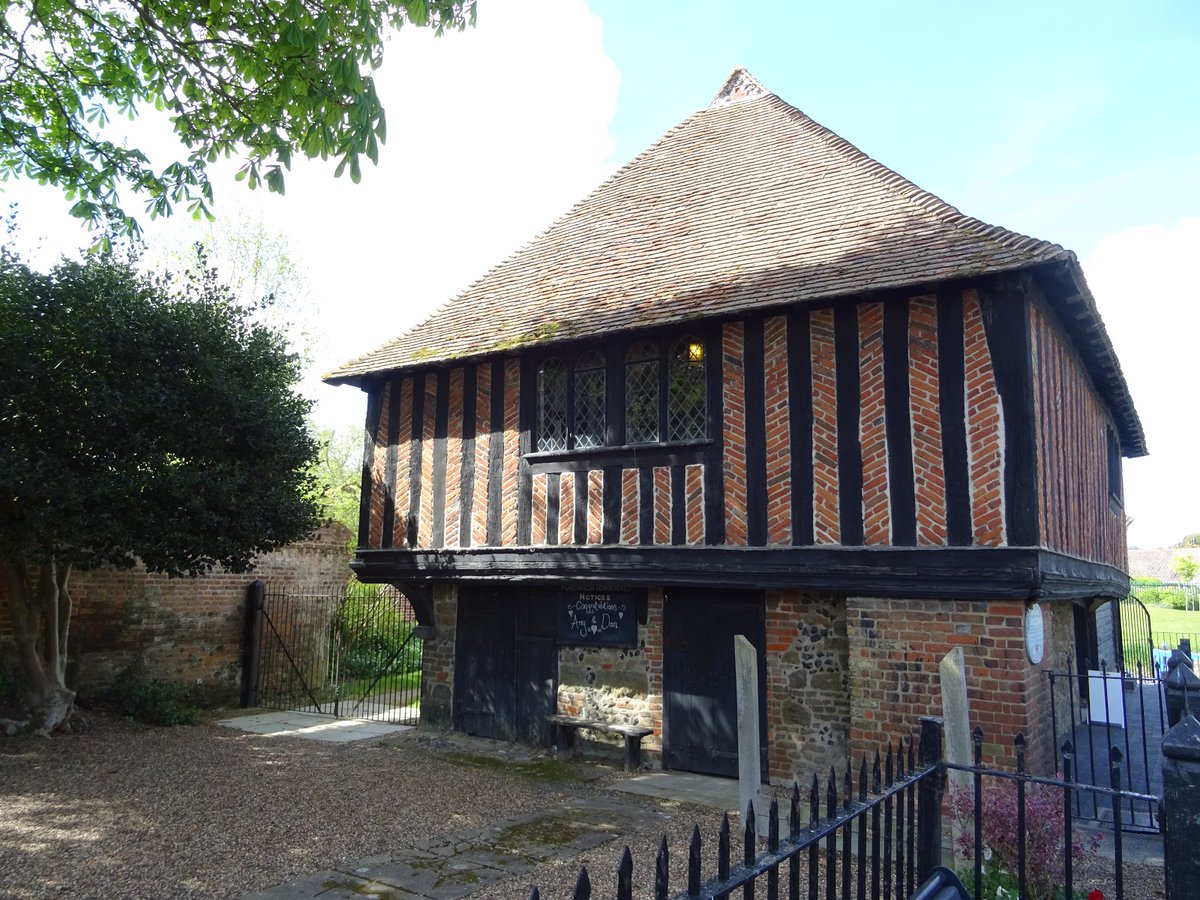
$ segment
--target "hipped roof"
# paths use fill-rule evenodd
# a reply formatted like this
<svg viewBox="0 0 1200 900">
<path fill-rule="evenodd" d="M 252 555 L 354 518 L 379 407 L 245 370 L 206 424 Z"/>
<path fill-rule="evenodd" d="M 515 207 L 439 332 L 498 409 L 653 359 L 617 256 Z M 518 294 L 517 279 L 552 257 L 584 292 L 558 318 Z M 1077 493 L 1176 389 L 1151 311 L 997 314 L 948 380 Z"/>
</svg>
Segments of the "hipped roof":
<svg viewBox="0 0 1200 900">
<path fill-rule="evenodd" d="M 546 230 L 420 324 L 371 353 L 351 361 L 326 376 L 328 382 L 361 384 L 366 376 L 430 364 L 752 310 L 1054 264 L 1076 308 L 1065 319 L 1117 423 L 1125 455 L 1144 454 L 1144 436 L 1117 361 L 1073 252 L 969 217 L 874 160 L 765 89 L 742 68 L 734 71 L 712 104 L 683 121 L 606 181 Z"/>
</svg>

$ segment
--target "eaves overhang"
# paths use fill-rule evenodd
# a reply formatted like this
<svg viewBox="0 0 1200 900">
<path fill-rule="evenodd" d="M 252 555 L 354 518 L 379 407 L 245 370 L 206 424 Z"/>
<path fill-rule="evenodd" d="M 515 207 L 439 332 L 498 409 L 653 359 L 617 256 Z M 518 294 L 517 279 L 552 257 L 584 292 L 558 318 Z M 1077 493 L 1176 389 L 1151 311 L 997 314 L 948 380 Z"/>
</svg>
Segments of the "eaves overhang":
<svg viewBox="0 0 1200 900">
<path fill-rule="evenodd" d="M 1041 548 L 847 548 L 651 547 L 598 546 L 585 548 L 565 547 L 475 548 L 448 550 L 359 550 L 351 565 L 360 581 L 371 583 L 616 583 L 644 586 L 662 585 L 748 589 L 786 589 L 854 596 L 957 600 L 990 600 L 1085 599 L 1125 597 L 1129 590 L 1129 576 L 1117 568 Z"/>
</svg>

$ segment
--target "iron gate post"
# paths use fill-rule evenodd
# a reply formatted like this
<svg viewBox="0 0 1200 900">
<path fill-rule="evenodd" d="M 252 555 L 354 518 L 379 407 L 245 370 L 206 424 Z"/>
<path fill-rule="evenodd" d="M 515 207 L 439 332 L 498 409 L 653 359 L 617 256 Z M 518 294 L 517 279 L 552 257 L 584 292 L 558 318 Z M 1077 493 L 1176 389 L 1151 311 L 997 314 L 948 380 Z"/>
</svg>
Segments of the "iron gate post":
<svg viewBox="0 0 1200 900">
<path fill-rule="evenodd" d="M 920 752 L 922 766 L 937 765 L 937 769 L 920 780 L 918 788 L 917 883 L 923 883 L 930 877 L 934 869 L 942 864 L 942 822 L 941 811 L 946 773 L 942 764 L 944 760 L 944 720 L 939 717 L 921 717 Z"/>
<path fill-rule="evenodd" d="M 1200 816 L 1196 815 L 1200 796 L 1200 722 L 1189 713 L 1163 737 L 1163 776 L 1161 816 L 1167 897 L 1192 896 L 1200 879 L 1200 854 L 1195 853 L 1200 840 Z"/>
<path fill-rule="evenodd" d="M 265 583 L 260 580 L 255 580 L 247 586 L 245 605 L 243 660 L 240 704 L 242 709 L 258 706 L 258 678 L 261 637 L 261 613 L 265 598 Z"/>
</svg>

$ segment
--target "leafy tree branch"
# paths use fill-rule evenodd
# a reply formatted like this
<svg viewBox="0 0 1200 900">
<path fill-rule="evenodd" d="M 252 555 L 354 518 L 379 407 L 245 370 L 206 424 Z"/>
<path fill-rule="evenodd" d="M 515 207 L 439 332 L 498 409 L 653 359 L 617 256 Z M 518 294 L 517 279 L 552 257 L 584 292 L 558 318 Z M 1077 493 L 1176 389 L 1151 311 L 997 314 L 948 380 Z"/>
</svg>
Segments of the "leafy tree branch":
<svg viewBox="0 0 1200 900">
<path fill-rule="evenodd" d="M 335 173 L 359 181 L 363 156 L 377 163 L 380 144 L 386 139 L 385 117 L 371 72 L 381 64 L 386 34 L 405 25 L 427 27 L 439 34 L 475 23 L 475 0 L 271 0 L 249 3 L 239 0 L 154 0 L 0 0 L 0 180 L 19 175 L 61 188 L 74 203 L 70 212 L 93 226 L 136 235 L 140 229 L 120 192 L 127 187 L 146 196 L 145 209 L 151 218 L 170 214 L 181 204 L 196 218 L 211 217 L 213 194 L 206 167 L 221 157 L 245 156 L 237 179 L 281 193 L 294 154 L 338 160 Z M 187 155 L 156 170 L 143 150 L 119 146 L 101 135 L 111 111 L 132 118 L 149 107 L 167 111 Z"/>
</svg>

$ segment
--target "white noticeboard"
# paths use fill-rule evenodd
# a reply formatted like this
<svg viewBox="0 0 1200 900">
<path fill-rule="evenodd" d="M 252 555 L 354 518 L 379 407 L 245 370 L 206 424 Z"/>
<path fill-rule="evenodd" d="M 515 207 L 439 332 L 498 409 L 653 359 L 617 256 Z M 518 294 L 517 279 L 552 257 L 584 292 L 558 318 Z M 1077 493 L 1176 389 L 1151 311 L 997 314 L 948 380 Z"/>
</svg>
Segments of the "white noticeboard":
<svg viewBox="0 0 1200 900">
<path fill-rule="evenodd" d="M 1088 669 L 1088 695 L 1089 721 L 1094 724 L 1108 724 L 1125 728 L 1125 719 L 1123 701 L 1123 680 L 1121 673 L 1109 671 L 1106 675 L 1100 671 Z"/>
</svg>

